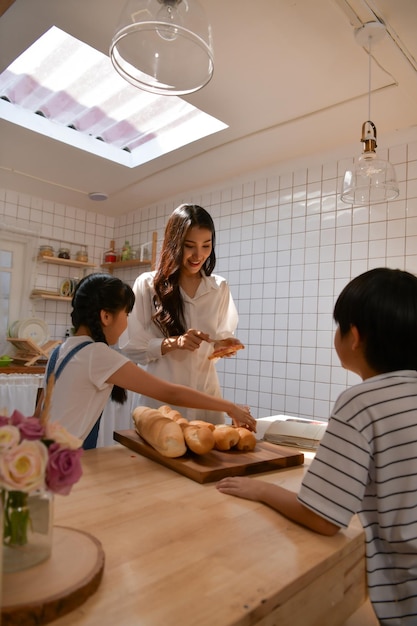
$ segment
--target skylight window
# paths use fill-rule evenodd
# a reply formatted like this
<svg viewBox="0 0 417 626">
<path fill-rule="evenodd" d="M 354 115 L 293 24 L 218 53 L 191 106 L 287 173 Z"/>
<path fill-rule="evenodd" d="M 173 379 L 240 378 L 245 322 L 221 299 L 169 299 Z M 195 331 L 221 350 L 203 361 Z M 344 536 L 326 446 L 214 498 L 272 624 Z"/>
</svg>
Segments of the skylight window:
<svg viewBox="0 0 417 626">
<path fill-rule="evenodd" d="M 83 43 L 54 26 L 23 53 L 0 75 L 0 117 L 18 125 L 131 168 L 138 166 L 190 143 L 227 128 L 226 124 L 205 113 L 178 97 L 154 95 L 131 86 L 116 73 L 108 56 Z"/>
</svg>

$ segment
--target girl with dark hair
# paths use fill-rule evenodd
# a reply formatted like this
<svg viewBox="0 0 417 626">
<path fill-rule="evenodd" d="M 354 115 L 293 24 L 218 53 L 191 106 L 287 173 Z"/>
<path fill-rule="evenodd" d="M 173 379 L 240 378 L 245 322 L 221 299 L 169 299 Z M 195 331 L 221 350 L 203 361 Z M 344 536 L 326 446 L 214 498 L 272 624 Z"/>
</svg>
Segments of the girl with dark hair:
<svg viewBox="0 0 417 626">
<path fill-rule="evenodd" d="M 232 351 L 243 347 L 240 341 L 233 336 L 238 322 L 238 315 L 226 279 L 212 273 L 216 264 L 215 247 L 215 230 L 212 218 L 205 209 L 197 205 L 183 204 L 174 210 L 167 223 L 157 269 L 153 272 L 142 273 L 136 280 L 133 288 L 136 298 L 135 305 L 128 322 L 128 329 L 119 342 L 121 350 L 135 362 L 147 366 L 147 371 L 162 378 L 191 387 L 217 397 L 221 397 L 220 386 L 215 366 L 216 358 L 209 358 L 224 346 Z M 224 413 L 189 409 L 182 414 L 188 419 L 202 419 L 214 423 L 224 423 Z M 150 398 L 141 398 L 140 403 L 152 407 L 158 405 Z"/>
<path fill-rule="evenodd" d="M 334 341 L 335 349 L 343 367 L 359 375 L 362 382 L 342 392 L 334 405 L 328 425 L 317 452 L 304 478 L 298 495 L 279 486 L 245 478 L 226 478 L 219 482 L 218 489 L 224 493 L 263 502 L 294 521 L 324 535 L 332 535 L 349 525 L 353 515 L 357 513 L 365 532 L 368 589 L 371 602 L 381 626 L 415 626 L 417 622 L 417 322 L 417 277 L 405 271 L 378 267 L 356 277 L 342 291 L 334 306 L 334 319 L 337 324 Z"/>
<path fill-rule="evenodd" d="M 115 401 L 124 403 L 126 390 L 148 395 L 158 400 L 158 405 L 165 404 L 199 408 L 225 412 L 236 422 L 255 430 L 255 421 L 247 408 L 242 408 L 226 400 L 209 396 L 194 390 L 159 379 L 139 368 L 126 357 L 109 346 L 116 345 L 121 334 L 126 330 L 128 316 L 133 307 L 135 298 L 132 289 L 118 278 L 106 274 L 96 273 L 87 276 L 78 283 L 72 300 L 74 333 L 49 357 L 44 383 L 44 391 L 52 372 L 56 378 L 50 405 L 50 421 L 58 421 L 71 433 L 84 441 L 100 416 L 110 395 Z M 41 398 L 35 414 L 40 415 L 43 399 Z"/>
</svg>

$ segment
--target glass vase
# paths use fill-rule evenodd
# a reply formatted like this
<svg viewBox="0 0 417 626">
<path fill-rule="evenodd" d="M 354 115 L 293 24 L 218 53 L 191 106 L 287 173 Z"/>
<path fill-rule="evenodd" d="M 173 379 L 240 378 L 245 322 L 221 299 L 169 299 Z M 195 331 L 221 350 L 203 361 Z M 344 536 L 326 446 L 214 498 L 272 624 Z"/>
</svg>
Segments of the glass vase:
<svg viewBox="0 0 417 626">
<path fill-rule="evenodd" d="M 33 566 L 44 561 L 50 557 L 52 548 L 53 514 L 53 494 L 46 490 L 40 490 L 29 494 L 19 491 L 3 491 L 3 573 L 9 573 L 19 571 Z"/>
</svg>

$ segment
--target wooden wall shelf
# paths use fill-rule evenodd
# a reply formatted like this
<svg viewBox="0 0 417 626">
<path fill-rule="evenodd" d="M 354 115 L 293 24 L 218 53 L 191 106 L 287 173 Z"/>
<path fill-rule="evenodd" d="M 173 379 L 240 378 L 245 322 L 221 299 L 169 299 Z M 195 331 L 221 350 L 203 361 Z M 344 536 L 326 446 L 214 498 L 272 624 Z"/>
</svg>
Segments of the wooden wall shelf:
<svg viewBox="0 0 417 626">
<path fill-rule="evenodd" d="M 62 296 L 57 293 L 56 295 L 54 294 L 45 293 L 37 292 L 37 290 L 33 290 L 31 293 L 30 298 L 33 299 L 39 299 L 43 300 L 56 301 L 71 302 L 72 300 L 72 296 Z"/>
<path fill-rule="evenodd" d="M 157 234 L 155 231 L 152 235 L 152 240 L 151 259 L 147 260 L 142 260 L 134 259 L 126 261 L 119 261 L 108 263 L 102 263 L 100 266 L 101 268 L 106 269 L 111 273 L 116 269 L 124 269 L 134 267 L 141 267 L 150 266 L 152 270 L 155 268 L 156 260 Z"/>
<path fill-rule="evenodd" d="M 96 267 L 95 264 L 69 259 L 65 259 L 57 257 L 43 256 L 38 256 L 38 262 L 43 263 L 49 263 L 64 266 L 75 267 L 87 269 L 88 268 L 92 268 Z"/>
<path fill-rule="evenodd" d="M 44 256 L 39 255 L 37 258 L 37 263 L 44 263 L 75 268 L 79 268 L 83 270 L 89 269 L 97 267 L 95 264 L 87 262 L 78 261 L 71 259 L 66 259 L 58 257 Z M 60 291 L 54 292 L 36 288 L 31 291 L 30 298 L 32 299 L 67 302 L 71 302 L 73 296 L 63 296 L 58 292 Z"/>
<path fill-rule="evenodd" d="M 107 270 L 111 275 L 115 270 L 125 269 L 135 267 L 146 267 L 155 268 L 156 260 L 157 232 L 153 232 L 152 237 L 151 259 L 147 260 L 142 260 L 134 259 L 126 261 L 119 261 L 111 263 L 102 263 L 100 267 Z M 84 270 L 91 268 L 97 268 L 96 264 L 57 257 L 45 256 L 38 256 L 36 260 L 40 263 L 46 263 L 76 268 L 80 268 Z M 41 289 L 34 288 L 30 295 L 31 299 L 67 302 L 71 302 L 73 296 L 61 296 L 59 291 L 55 292 Z"/>
<path fill-rule="evenodd" d="M 151 266 L 151 260 L 142 261 L 135 259 L 125 261 L 120 261 L 108 263 L 103 263 L 100 267 L 108 270 L 111 274 L 114 269 L 123 269 L 132 267 L 145 266 Z"/>
</svg>

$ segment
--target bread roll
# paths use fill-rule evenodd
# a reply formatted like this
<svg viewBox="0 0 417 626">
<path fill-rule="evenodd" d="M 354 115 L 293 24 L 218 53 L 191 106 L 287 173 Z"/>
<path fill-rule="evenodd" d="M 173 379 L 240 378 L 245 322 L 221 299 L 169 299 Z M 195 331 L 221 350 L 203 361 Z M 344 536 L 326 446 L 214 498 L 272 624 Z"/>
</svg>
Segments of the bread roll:
<svg viewBox="0 0 417 626">
<path fill-rule="evenodd" d="M 143 439 L 163 456 L 173 458 L 184 455 L 187 450 L 181 426 L 171 419 L 162 415 L 159 411 L 147 407 L 139 406 L 134 409 L 132 416 L 136 430 Z"/>
<path fill-rule="evenodd" d="M 215 350 L 207 359 L 212 360 L 216 358 L 221 358 L 235 353 L 239 350 L 244 349 L 244 345 L 242 344 L 235 344 L 227 346 L 223 346 Z"/>
<path fill-rule="evenodd" d="M 183 421 L 185 420 L 188 424 L 188 420 L 182 416 L 180 412 L 172 409 L 172 410 L 167 413 L 166 416 L 171 419 L 177 422 Z"/>
<path fill-rule="evenodd" d="M 168 405 L 163 405 L 158 408 L 159 412 L 166 416 L 168 413 L 172 411 L 172 408 Z"/>
<path fill-rule="evenodd" d="M 158 408 L 159 412 L 166 417 L 178 423 L 179 424 L 188 424 L 188 420 L 181 415 L 181 413 L 173 409 L 168 405 L 163 405 Z"/>
<path fill-rule="evenodd" d="M 181 426 L 186 444 L 191 451 L 197 454 L 202 455 L 211 451 L 214 447 L 215 441 L 213 433 L 209 428 L 187 424 Z"/>
<path fill-rule="evenodd" d="M 190 425 L 204 427 L 208 428 L 212 431 L 214 431 L 215 427 L 215 425 L 209 422 L 207 422 L 203 420 L 191 420 L 189 423 Z"/>
<path fill-rule="evenodd" d="M 157 409 L 157 410 L 165 416 L 181 424 L 182 423 L 188 424 L 188 420 L 182 416 L 182 414 L 176 410 L 172 409 L 169 405 L 163 405 Z"/>
<path fill-rule="evenodd" d="M 252 451 L 255 449 L 257 441 L 254 433 L 243 427 L 237 427 L 236 429 L 239 435 L 239 440 L 236 446 L 237 449 L 243 451 Z"/>
<path fill-rule="evenodd" d="M 236 428 L 224 424 L 222 425 L 216 425 L 213 433 L 215 441 L 215 449 L 222 451 L 229 450 L 237 444 L 239 440 L 239 434 Z"/>
</svg>

